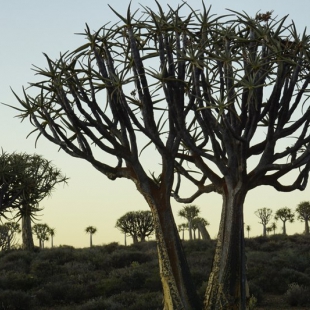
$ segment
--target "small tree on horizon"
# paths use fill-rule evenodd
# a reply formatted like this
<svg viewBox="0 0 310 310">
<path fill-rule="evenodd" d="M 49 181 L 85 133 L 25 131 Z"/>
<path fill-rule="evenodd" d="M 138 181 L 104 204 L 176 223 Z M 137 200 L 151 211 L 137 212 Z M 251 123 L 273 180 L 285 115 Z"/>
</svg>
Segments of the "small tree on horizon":
<svg viewBox="0 0 310 310">
<path fill-rule="evenodd" d="M 277 228 L 277 226 L 275 222 L 273 222 L 270 227 L 272 227 L 270 228 L 274 231 L 273 232 L 275 236 L 275 232 Z"/>
<path fill-rule="evenodd" d="M 255 211 L 255 215 L 262 221 L 258 222 L 263 225 L 263 236 L 266 237 L 267 230 L 267 226 L 270 220 L 271 220 L 272 214 L 273 211 L 271 209 L 267 208 L 262 208 Z"/>
<path fill-rule="evenodd" d="M 44 243 L 49 240 L 50 230 L 49 226 L 47 224 L 43 224 L 39 223 L 37 224 L 35 224 L 32 229 L 33 232 L 37 237 L 39 241 L 39 246 L 42 250 L 44 247 Z"/>
<path fill-rule="evenodd" d="M 294 214 L 290 208 L 286 207 L 285 207 L 276 211 L 275 216 L 274 218 L 277 220 L 281 220 L 283 224 L 282 231 L 283 235 L 286 235 L 286 222 L 294 223 Z"/>
<path fill-rule="evenodd" d="M 184 218 L 188 221 L 189 239 L 190 240 L 194 239 L 193 238 L 193 231 L 192 222 L 194 218 L 198 217 L 200 210 L 196 205 L 185 205 L 178 213 L 179 216 Z"/>
<path fill-rule="evenodd" d="M 297 219 L 303 222 L 305 222 L 305 229 L 304 233 L 307 235 L 309 235 L 309 229 L 310 211 L 310 202 L 308 201 L 303 201 L 299 203 L 296 209 L 297 215 L 298 213 Z"/>
<path fill-rule="evenodd" d="M 54 246 L 54 242 L 53 244 L 55 233 L 55 228 L 50 228 L 49 232 L 51 239 L 51 248 L 55 247 Z"/>
<path fill-rule="evenodd" d="M 92 237 L 94 233 L 95 234 L 97 232 L 97 228 L 96 228 L 93 226 L 88 226 L 87 228 L 86 226 L 85 232 L 90 234 L 90 247 L 94 246 L 93 245 Z"/>
<path fill-rule="evenodd" d="M 249 233 L 251 229 L 250 225 L 246 225 L 246 229 L 248 237 L 249 239 Z"/>
</svg>

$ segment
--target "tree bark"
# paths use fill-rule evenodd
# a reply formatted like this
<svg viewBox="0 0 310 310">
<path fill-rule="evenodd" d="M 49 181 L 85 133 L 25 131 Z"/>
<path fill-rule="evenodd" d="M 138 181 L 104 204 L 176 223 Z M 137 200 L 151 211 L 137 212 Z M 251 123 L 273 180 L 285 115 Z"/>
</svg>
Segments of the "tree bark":
<svg viewBox="0 0 310 310">
<path fill-rule="evenodd" d="M 309 235 L 309 224 L 308 219 L 305 219 L 305 235 Z"/>
<path fill-rule="evenodd" d="M 154 187 L 151 195 L 140 189 L 147 202 L 150 207 L 153 216 L 155 232 L 157 243 L 159 262 L 160 275 L 163 289 L 164 301 L 164 310 L 177 310 L 181 309 L 192 310 L 201 309 L 202 305 L 200 303 L 193 284 L 186 258 L 174 219 L 171 207 L 169 193 L 167 195 L 165 187 L 155 191 L 154 193 Z"/>
<path fill-rule="evenodd" d="M 211 239 L 209 234 L 204 224 L 200 222 L 198 224 L 198 228 L 200 233 L 202 237 L 202 240 L 209 240 Z"/>
<path fill-rule="evenodd" d="M 267 229 L 265 224 L 263 224 L 263 237 L 266 237 L 267 235 Z"/>
<path fill-rule="evenodd" d="M 283 221 L 283 235 L 286 235 L 286 221 Z"/>
<path fill-rule="evenodd" d="M 215 254 L 211 273 L 210 274 L 207 288 L 205 296 L 204 307 L 205 310 L 217 310 L 221 309 L 230 310 L 245 310 L 248 296 L 246 279 L 244 238 L 243 207 L 246 192 L 240 184 L 238 188 L 228 189 L 223 194 L 223 207 Z"/>
<path fill-rule="evenodd" d="M 22 214 L 22 248 L 26 250 L 34 250 L 34 246 L 32 230 L 31 222 L 30 211 L 29 211 L 26 206 Z"/>
</svg>

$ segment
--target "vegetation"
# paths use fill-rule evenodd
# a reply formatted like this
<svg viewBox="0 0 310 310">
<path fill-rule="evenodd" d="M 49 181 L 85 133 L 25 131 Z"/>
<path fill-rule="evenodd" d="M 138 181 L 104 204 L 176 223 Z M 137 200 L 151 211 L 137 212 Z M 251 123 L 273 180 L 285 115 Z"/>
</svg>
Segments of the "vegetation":
<svg viewBox="0 0 310 310">
<path fill-rule="evenodd" d="M 188 227 L 189 235 L 189 240 L 192 240 L 193 238 L 193 227 L 192 223 L 194 219 L 194 218 L 198 217 L 198 216 L 200 212 L 199 208 L 195 205 L 186 205 L 188 206 L 183 206 L 182 210 L 179 211 L 178 215 L 181 217 L 185 218 L 188 222 L 187 227 Z"/>
<path fill-rule="evenodd" d="M 263 236 L 266 237 L 267 227 L 267 225 L 271 219 L 272 214 L 272 210 L 268 208 L 261 208 L 263 209 L 258 209 L 255 213 L 255 214 L 258 218 L 259 216 L 260 222 L 263 226 Z"/>
<path fill-rule="evenodd" d="M 133 243 L 144 242 L 146 238 L 154 233 L 154 224 L 152 215 L 150 211 L 132 211 L 128 212 L 117 220 L 116 225 L 117 228 L 124 233 L 125 237 L 125 246 L 126 244 L 126 236 L 127 234 L 131 236 L 133 240 Z"/>
<path fill-rule="evenodd" d="M 222 195 L 223 201 L 217 247 L 205 296 L 204 307 L 209 310 L 224 307 L 228 309 L 245 308 L 247 300 L 243 210 L 244 201 L 249 191 L 261 185 L 271 186 L 280 191 L 304 190 L 307 184 L 310 165 L 309 101 L 304 98 L 309 90 L 309 35 L 297 33 L 294 23 L 286 25 L 286 17 L 279 20 L 271 19 L 271 12 L 250 17 L 244 13 L 231 12 L 233 16 L 214 17 L 204 6 L 201 14 L 184 4 L 165 13 L 158 4 L 159 14 L 144 6 L 143 18 L 135 16 L 129 9 L 125 17 L 114 11 L 121 21 L 113 26 L 104 26 L 93 34 L 87 26 L 85 33 L 87 43 L 54 61 L 47 56 L 47 69 L 35 68 L 42 81 L 32 84 L 38 95 L 33 97 L 24 92 L 23 97 L 15 96 L 20 104 L 21 119 L 29 118 L 40 136 L 44 136 L 70 155 L 86 160 L 110 179 L 125 178 L 132 180 L 148 204 L 153 216 L 164 295 L 164 309 L 200 309 L 199 304 L 171 209 L 170 196 L 183 203 L 192 203 L 198 196 L 213 191 Z M 141 155 L 148 145 L 153 145 L 161 167 L 151 168 L 151 174 L 142 164 Z M 181 191 L 189 181 L 196 187 L 195 192 L 184 198 Z M 298 172 L 291 184 L 283 183 L 283 177 L 293 170 Z M 185 17 L 181 9 L 185 6 L 191 11 Z M 109 162 L 101 162 L 102 158 L 110 158 Z M 106 97 L 107 103 L 98 102 Z"/>
<path fill-rule="evenodd" d="M 2 152 L 0 159 L 0 201 L 2 213 L 11 210 L 17 211 L 15 218 L 21 219 L 22 239 L 24 249 L 33 250 L 34 246 L 31 227 L 34 216 L 40 210 L 39 206 L 39 202 L 50 195 L 56 184 L 62 183 L 67 181 L 66 177 L 62 175 L 61 171 L 54 167 L 51 162 L 38 155 L 31 155 L 23 153 L 19 154 L 17 153 L 9 154 Z"/>
<path fill-rule="evenodd" d="M 286 222 L 290 222 L 290 223 L 294 222 L 294 214 L 290 208 L 286 207 L 285 207 L 276 211 L 275 215 L 275 219 L 277 220 L 279 219 L 281 220 L 283 224 L 282 231 L 285 236 L 286 233 Z"/>
<path fill-rule="evenodd" d="M 162 292 L 156 246 L 156 242 L 150 241 L 129 246 L 121 246 L 115 243 L 102 246 L 95 246 L 91 248 L 77 249 L 67 246 L 56 247 L 49 249 L 39 249 L 34 252 L 19 250 L 13 250 L 0 252 L 0 296 L 1 304 L 4 309 L 28 310 L 97 310 L 101 309 L 112 310 L 118 309 L 141 310 L 153 310 L 162 309 Z M 309 294 L 310 290 L 310 260 L 309 237 L 301 235 L 286 236 L 280 235 L 273 235 L 267 238 L 261 237 L 246 239 L 246 248 L 249 286 L 252 300 L 256 300 L 256 307 L 271 310 L 288 309 L 292 306 L 303 307 L 310 306 Z M 183 243 L 199 300 L 202 304 L 208 276 L 211 270 L 212 260 L 216 245 L 216 241 L 190 240 Z M 272 298 L 277 300 L 277 304 L 273 307 L 271 302 Z"/>
<path fill-rule="evenodd" d="M 34 234 L 36 235 L 39 240 L 39 246 L 40 248 L 44 248 L 44 242 L 49 240 L 49 237 L 51 232 L 49 226 L 46 224 L 35 224 L 32 229 Z"/>
<path fill-rule="evenodd" d="M 97 227 L 96 229 L 94 226 L 88 226 L 87 228 L 86 226 L 85 232 L 90 234 L 90 247 L 94 246 L 93 245 L 92 239 L 93 233 L 94 235 L 97 231 Z"/>
<path fill-rule="evenodd" d="M 298 220 L 303 221 L 305 224 L 305 229 L 304 233 L 308 235 L 309 233 L 309 229 L 310 211 L 310 202 L 308 201 L 303 201 L 299 203 L 296 209 L 297 216 Z"/>
<path fill-rule="evenodd" d="M 16 239 L 16 235 L 21 232 L 20 225 L 19 223 L 13 222 L 7 222 L 1 225 L 0 226 L 0 250 L 9 250 L 17 245 Z"/>
</svg>

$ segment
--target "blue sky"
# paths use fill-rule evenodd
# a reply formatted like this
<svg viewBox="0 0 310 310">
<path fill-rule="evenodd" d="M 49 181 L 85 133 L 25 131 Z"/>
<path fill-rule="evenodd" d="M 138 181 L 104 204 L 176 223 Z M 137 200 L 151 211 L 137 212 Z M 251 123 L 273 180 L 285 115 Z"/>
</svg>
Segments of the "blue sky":
<svg viewBox="0 0 310 310">
<path fill-rule="evenodd" d="M 116 220 L 126 212 L 132 210 L 149 209 L 146 204 L 131 182 L 127 180 L 118 180 L 111 182 L 83 160 L 72 158 L 68 155 L 58 151 L 57 147 L 41 138 L 36 148 L 32 136 L 26 139 L 27 134 L 33 129 L 27 121 L 22 122 L 15 117 L 18 113 L 12 109 L 0 105 L 0 129 L 1 135 L 0 146 L 7 152 L 17 152 L 38 153 L 50 160 L 70 178 L 68 186 L 58 186 L 51 197 L 44 200 L 41 205 L 44 209 L 40 220 L 56 229 L 54 245 L 66 244 L 78 247 L 88 246 L 89 239 L 84 231 L 87 226 L 92 225 L 97 227 L 98 231 L 93 239 L 94 244 L 101 244 L 115 241 L 123 243 L 123 235 L 114 227 Z M 1 2 L 0 21 L 1 46 L 0 57 L 0 102 L 18 106 L 10 88 L 21 95 L 22 87 L 36 79 L 31 65 L 45 67 L 45 60 L 42 53 L 46 53 L 53 59 L 58 57 L 60 53 L 76 48 L 84 43 L 84 37 L 74 34 L 83 32 L 86 22 L 92 30 L 96 30 L 109 21 L 113 23 L 118 20 L 108 6 L 108 3 L 121 14 L 126 14 L 128 1 L 120 1 L 92 0 L 88 1 L 68 0 L 58 0 L 50 1 L 34 0 L 22 1 L 13 0 Z M 294 2 L 276 0 L 270 1 L 263 0 L 259 1 L 213 1 L 205 1 L 206 6 L 212 5 L 211 11 L 218 15 L 227 14 L 226 8 L 238 11 L 244 11 L 253 16 L 258 12 L 274 11 L 273 16 L 283 16 L 289 14 L 289 19 L 293 19 L 301 32 L 309 23 L 310 2 L 306 0 L 298 0 Z M 263 229 L 253 212 L 259 208 L 268 207 L 274 210 L 286 206 L 294 209 L 301 200 L 310 200 L 309 187 L 303 192 L 279 193 L 272 189 L 263 187 L 256 189 L 248 195 L 245 205 L 245 223 L 251 226 L 251 235 L 260 235 Z M 201 208 L 201 215 L 211 223 L 209 230 L 212 237 L 216 237 L 219 222 L 222 198 L 214 193 L 200 198 L 195 203 Z M 288 234 L 303 231 L 303 223 L 298 222 L 287 226 Z M 139 7 L 139 2 L 154 9 L 156 1 L 144 1 L 132 1 L 133 10 Z M 181 1 L 159 1 L 163 8 L 167 9 L 167 2 L 172 7 L 176 7 Z M 200 0 L 190 0 L 190 5 L 197 10 L 202 7 Z M 182 205 L 173 202 L 173 207 L 176 214 Z M 176 216 L 177 224 L 184 221 Z"/>
</svg>

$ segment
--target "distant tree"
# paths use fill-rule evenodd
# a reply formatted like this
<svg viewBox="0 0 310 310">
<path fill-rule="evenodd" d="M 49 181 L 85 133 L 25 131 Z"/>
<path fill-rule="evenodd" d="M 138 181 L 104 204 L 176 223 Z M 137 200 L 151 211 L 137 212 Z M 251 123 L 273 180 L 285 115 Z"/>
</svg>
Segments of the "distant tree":
<svg viewBox="0 0 310 310">
<path fill-rule="evenodd" d="M 3 212 L 9 208 L 17 212 L 15 218 L 22 221 L 22 245 L 24 249 L 31 250 L 34 248 L 31 225 L 33 219 L 36 213 L 41 210 L 39 207 L 39 202 L 51 194 L 56 184 L 66 182 L 67 178 L 62 175 L 61 171 L 55 168 L 51 162 L 36 154 L 32 155 L 21 153 L 8 154 L 3 152 L 0 157 L 0 200 Z"/>
<path fill-rule="evenodd" d="M 248 237 L 249 239 L 249 235 L 251 228 L 249 225 L 246 225 L 246 229 Z"/>
<path fill-rule="evenodd" d="M 154 233 L 154 224 L 152 215 L 150 211 L 132 211 L 128 212 L 117 220 L 115 227 L 117 228 L 125 234 L 129 234 L 132 238 L 134 244 L 140 241 L 144 242 L 147 237 Z"/>
<path fill-rule="evenodd" d="M 309 235 L 309 229 L 310 211 L 310 202 L 308 201 L 303 201 L 299 203 L 296 209 L 297 215 L 298 213 L 297 219 L 305 222 L 305 229 L 304 233 L 307 235 Z"/>
<path fill-rule="evenodd" d="M 183 224 L 179 224 L 178 227 L 178 231 L 181 232 L 182 232 L 182 240 L 184 240 L 184 232 L 187 228 L 188 230 L 188 224 L 186 223 L 181 223 Z"/>
<path fill-rule="evenodd" d="M 55 234 L 55 228 L 50 228 L 49 232 L 51 239 L 51 248 L 53 248 L 53 241 Z"/>
<path fill-rule="evenodd" d="M 198 230 L 198 237 L 200 240 L 200 236 L 201 236 L 203 240 L 209 240 L 211 239 L 209 233 L 206 228 L 206 226 L 210 225 L 210 223 L 208 221 L 201 217 L 195 217 L 192 221 L 192 225 L 194 233 L 194 240 L 195 238 L 195 230 Z"/>
<path fill-rule="evenodd" d="M 85 231 L 90 234 L 90 247 L 94 246 L 93 245 L 92 240 L 93 233 L 94 235 L 97 231 L 97 227 L 96 229 L 94 226 L 90 226 L 86 227 Z"/>
<path fill-rule="evenodd" d="M 185 205 L 187 206 L 183 206 L 182 210 L 180 210 L 178 214 L 179 216 L 184 218 L 187 219 L 188 222 L 189 238 L 191 241 L 193 238 L 193 233 L 192 222 L 194 218 L 198 216 L 200 212 L 199 208 L 195 205 Z"/>
<path fill-rule="evenodd" d="M 267 234 L 269 235 L 272 231 L 272 227 L 267 227 L 266 230 Z"/>
<path fill-rule="evenodd" d="M 49 240 L 50 230 L 49 226 L 47 224 L 43 224 L 39 223 L 37 224 L 35 224 L 32 229 L 34 234 L 36 235 L 39 241 L 39 247 L 43 249 L 44 247 L 44 243 Z"/>
<path fill-rule="evenodd" d="M 270 227 L 271 227 L 271 230 L 272 228 L 274 235 L 277 228 L 277 226 L 275 222 L 273 222 Z"/>
<path fill-rule="evenodd" d="M 263 234 L 264 238 L 266 236 L 267 226 L 267 225 L 271 219 L 272 215 L 272 210 L 268 208 L 262 208 L 255 211 L 255 215 L 260 218 L 261 221 L 258 223 L 261 223 L 263 226 Z"/>
<path fill-rule="evenodd" d="M 277 220 L 280 219 L 283 223 L 283 234 L 286 235 L 286 223 L 287 221 L 291 223 L 294 222 L 294 215 L 292 212 L 292 210 L 287 207 L 285 207 L 276 211 L 275 217 L 273 217 Z"/>
<path fill-rule="evenodd" d="M 1 225 L 0 226 L 0 250 L 10 250 L 15 245 L 16 241 L 16 234 L 20 233 L 21 232 L 20 228 L 20 224 L 16 222 L 7 222 Z"/>
</svg>

